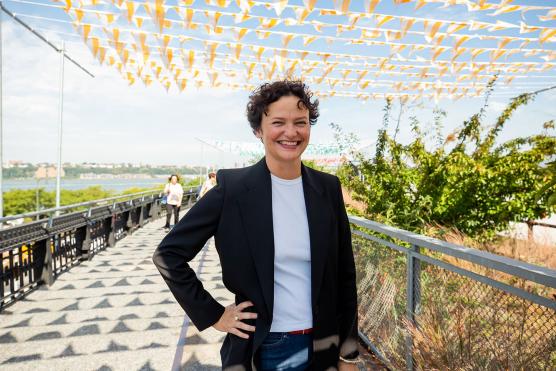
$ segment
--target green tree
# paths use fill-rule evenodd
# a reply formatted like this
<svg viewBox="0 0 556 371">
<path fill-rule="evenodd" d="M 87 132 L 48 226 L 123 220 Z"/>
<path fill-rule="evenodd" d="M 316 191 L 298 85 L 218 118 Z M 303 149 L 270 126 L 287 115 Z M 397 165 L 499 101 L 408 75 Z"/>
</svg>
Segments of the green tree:
<svg viewBox="0 0 556 371">
<path fill-rule="evenodd" d="M 374 158 L 367 158 L 359 153 L 351 152 L 355 160 L 342 166 L 338 173 L 344 184 L 352 191 L 354 199 L 367 204 L 366 217 L 421 233 L 427 225 L 438 224 L 456 228 L 469 235 L 488 239 L 495 236 L 495 232 L 507 229 L 509 223 L 543 217 L 554 210 L 554 163 L 547 164 L 556 154 L 556 137 L 549 134 L 550 127 L 545 125 L 545 133 L 515 139 L 496 145 L 496 138 L 515 111 L 533 100 L 535 96 L 545 90 L 520 95 L 512 100 L 488 131 L 482 123 L 494 83 L 494 78 L 488 86 L 484 104 L 480 111 L 464 122 L 462 128 L 442 142 L 438 141 L 431 150 L 426 147 L 426 133 L 421 132 L 421 126 L 416 117 L 410 118 L 413 141 L 407 145 L 402 145 L 387 134 L 388 119 L 391 108 L 391 100 L 386 103 L 383 128 L 379 131 Z M 435 113 L 435 126 L 441 125 L 442 110 Z M 345 134 L 336 126 L 336 138 L 345 138 Z"/>
</svg>

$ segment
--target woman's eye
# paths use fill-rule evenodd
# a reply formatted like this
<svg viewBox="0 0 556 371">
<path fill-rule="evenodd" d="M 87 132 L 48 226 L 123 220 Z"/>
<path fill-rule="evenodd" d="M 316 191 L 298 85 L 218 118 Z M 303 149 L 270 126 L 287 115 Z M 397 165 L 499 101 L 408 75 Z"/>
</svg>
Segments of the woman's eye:
<svg viewBox="0 0 556 371">
<path fill-rule="evenodd" d="M 306 124 L 306 122 L 297 122 L 296 125 L 301 126 L 305 126 Z"/>
</svg>

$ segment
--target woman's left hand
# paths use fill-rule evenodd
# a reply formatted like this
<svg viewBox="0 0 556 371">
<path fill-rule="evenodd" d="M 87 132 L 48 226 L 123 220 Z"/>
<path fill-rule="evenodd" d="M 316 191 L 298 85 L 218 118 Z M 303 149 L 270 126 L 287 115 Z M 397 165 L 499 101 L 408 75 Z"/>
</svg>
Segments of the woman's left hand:
<svg viewBox="0 0 556 371">
<path fill-rule="evenodd" d="M 339 361 L 338 364 L 338 371 L 358 371 L 359 369 L 357 365 L 352 363 L 342 362 L 344 361 Z"/>
</svg>

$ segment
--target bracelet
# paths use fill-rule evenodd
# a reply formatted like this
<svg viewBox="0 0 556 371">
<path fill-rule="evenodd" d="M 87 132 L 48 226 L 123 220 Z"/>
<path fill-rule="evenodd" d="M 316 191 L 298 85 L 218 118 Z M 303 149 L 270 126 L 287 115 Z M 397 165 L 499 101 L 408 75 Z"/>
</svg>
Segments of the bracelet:
<svg viewBox="0 0 556 371">
<path fill-rule="evenodd" d="M 350 358 L 345 358 L 341 356 L 339 357 L 340 361 L 350 364 L 355 364 L 359 363 L 360 359 L 359 356 L 356 357 L 352 359 Z"/>
</svg>

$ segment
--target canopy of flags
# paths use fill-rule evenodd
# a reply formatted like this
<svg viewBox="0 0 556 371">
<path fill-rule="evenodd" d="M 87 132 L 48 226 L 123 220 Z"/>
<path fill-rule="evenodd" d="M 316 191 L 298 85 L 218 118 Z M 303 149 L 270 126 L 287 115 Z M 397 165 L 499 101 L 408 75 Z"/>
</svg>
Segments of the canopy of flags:
<svg viewBox="0 0 556 371">
<path fill-rule="evenodd" d="M 492 77 L 497 74 L 509 90 L 516 83 L 524 84 L 556 77 L 554 70 L 556 62 L 556 28 L 550 27 L 556 20 L 556 7 L 552 1 L 545 1 L 546 5 L 519 5 L 510 0 L 270 0 L 167 0 L 63 0 L 49 3 L 66 11 L 66 19 L 100 64 L 114 67 L 131 84 L 160 84 L 167 89 L 183 90 L 198 87 L 208 87 L 252 90 L 259 82 L 285 77 L 300 78 L 307 82 L 320 97 L 343 96 L 364 100 L 391 97 L 406 101 L 447 97 L 453 99 L 481 95 Z M 434 9 L 455 9 L 463 15 L 457 20 L 418 17 L 390 11 L 403 6 L 417 10 Z M 506 21 L 508 14 L 521 15 L 519 22 Z M 388 4 L 389 14 L 380 10 Z"/>
</svg>

